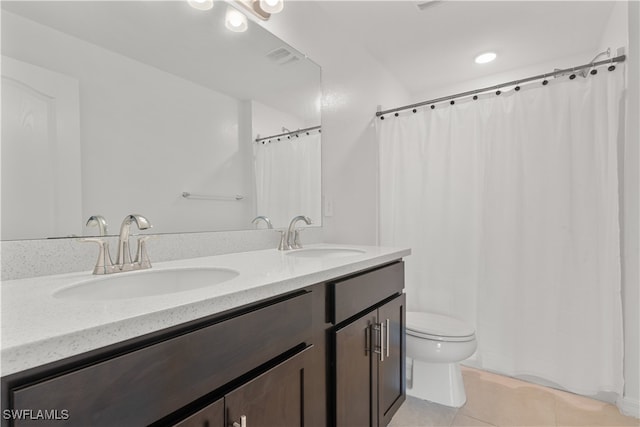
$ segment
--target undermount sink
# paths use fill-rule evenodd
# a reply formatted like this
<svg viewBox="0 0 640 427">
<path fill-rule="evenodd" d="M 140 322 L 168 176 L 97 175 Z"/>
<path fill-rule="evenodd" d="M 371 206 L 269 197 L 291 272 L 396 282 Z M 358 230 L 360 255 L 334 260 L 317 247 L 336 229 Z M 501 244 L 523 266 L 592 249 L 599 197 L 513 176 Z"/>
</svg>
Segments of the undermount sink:
<svg viewBox="0 0 640 427">
<path fill-rule="evenodd" d="M 219 268 L 181 268 L 179 269 L 155 270 L 148 270 L 136 272 L 118 273 L 111 275 L 97 277 L 71 285 L 54 292 L 53 296 L 57 298 L 93 301 L 98 300 L 111 300 L 157 296 L 210 287 L 217 285 L 237 277 L 239 273 L 235 270 Z"/>
<path fill-rule="evenodd" d="M 352 256 L 360 255 L 365 253 L 365 251 L 359 249 L 341 248 L 307 248 L 305 249 L 296 250 L 291 252 L 287 252 L 288 256 L 304 258 L 340 258 Z"/>
</svg>

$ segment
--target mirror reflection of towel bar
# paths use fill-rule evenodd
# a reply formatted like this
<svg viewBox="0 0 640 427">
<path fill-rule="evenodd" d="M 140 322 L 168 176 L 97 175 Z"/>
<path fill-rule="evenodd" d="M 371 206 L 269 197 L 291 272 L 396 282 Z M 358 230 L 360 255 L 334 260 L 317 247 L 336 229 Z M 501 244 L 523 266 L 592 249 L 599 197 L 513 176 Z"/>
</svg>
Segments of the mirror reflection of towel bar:
<svg viewBox="0 0 640 427">
<path fill-rule="evenodd" d="M 231 201 L 238 201 L 244 198 L 242 195 L 222 196 L 224 195 L 214 195 L 196 194 L 188 192 L 182 192 L 182 197 L 188 199 L 210 200 Z"/>
</svg>

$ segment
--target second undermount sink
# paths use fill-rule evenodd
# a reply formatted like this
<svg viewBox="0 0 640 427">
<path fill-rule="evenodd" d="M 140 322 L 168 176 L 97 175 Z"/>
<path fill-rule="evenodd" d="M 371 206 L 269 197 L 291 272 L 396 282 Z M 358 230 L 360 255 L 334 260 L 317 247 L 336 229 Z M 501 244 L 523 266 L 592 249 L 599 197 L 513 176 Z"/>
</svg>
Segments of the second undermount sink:
<svg viewBox="0 0 640 427">
<path fill-rule="evenodd" d="M 287 251 L 287 256 L 297 257 L 302 258 L 340 258 L 353 256 L 360 255 L 365 253 L 365 251 L 359 249 L 345 248 L 306 248 L 288 252 Z"/>
<path fill-rule="evenodd" d="M 148 297 L 175 293 L 197 289 L 212 287 L 237 277 L 239 273 L 235 270 L 220 268 L 177 268 L 164 270 L 147 270 L 135 272 L 120 273 L 92 278 L 58 290 L 52 295 L 56 298 L 93 301 Z"/>
</svg>

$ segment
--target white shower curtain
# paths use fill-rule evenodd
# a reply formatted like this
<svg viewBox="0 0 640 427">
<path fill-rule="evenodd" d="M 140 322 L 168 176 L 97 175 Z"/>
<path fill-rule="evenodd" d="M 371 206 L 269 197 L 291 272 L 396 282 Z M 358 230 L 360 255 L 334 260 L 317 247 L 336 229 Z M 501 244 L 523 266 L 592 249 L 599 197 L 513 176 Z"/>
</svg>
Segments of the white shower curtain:
<svg viewBox="0 0 640 427">
<path fill-rule="evenodd" d="M 539 82 L 497 95 L 483 95 L 477 100 L 461 100 L 454 105 L 443 104 L 377 120 L 380 164 L 380 244 L 394 246 L 410 246 L 414 253 L 406 260 L 408 309 L 445 313 L 465 320 L 476 326 L 478 341 L 475 365 L 510 375 L 531 375 L 581 394 L 594 395 L 600 392 L 623 392 L 622 362 L 623 358 L 618 210 L 617 146 L 624 78 L 622 65 L 612 72 L 603 69 L 595 76 L 556 79 L 543 86 Z"/>
<path fill-rule="evenodd" d="M 256 183 L 257 207 L 257 215 L 265 215 L 269 217 L 274 227 L 279 228 L 286 227 L 294 216 L 301 215 L 306 215 L 316 224 L 320 224 L 321 164 L 321 139 L 319 133 L 314 132 L 309 135 L 301 135 L 290 140 L 276 141 L 269 143 L 254 143 L 254 159 Z"/>
</svg>

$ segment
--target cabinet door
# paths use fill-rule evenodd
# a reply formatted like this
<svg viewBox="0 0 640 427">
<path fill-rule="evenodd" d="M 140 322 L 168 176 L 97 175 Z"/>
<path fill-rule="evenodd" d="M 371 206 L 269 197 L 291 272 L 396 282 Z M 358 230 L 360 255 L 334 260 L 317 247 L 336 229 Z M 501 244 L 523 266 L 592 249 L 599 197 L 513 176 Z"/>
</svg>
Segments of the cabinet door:
<svg viewBox="0 0 640 427">
<path fill-rule="evenodd" d="M 383 339 L 385 343 L 385 352 L 383 360 L 377 359 L 378 387 L 378 425 L 383 426 L 387 425 L 399 407 L 404 402 L 406 394 L 405 353 L 405 296 L 404 294 L 389 302 L 378 309 L 378 322 L 384 326 Z"/>
<path fill-rule="evenodd" d="M 172 427 L 223 427 L 225 419 L 224 402 L 223 398 L 216 401 L 199 411 L 176 424 Z"/>
<path fill-rule="evenodd" d="M 371 342 L 371 327 L 376 321 L 376 312 L 375 310 L 336 331 L 335 336 L 335 378 L 336 394 L 335 398 L 336 412 L 336 426 L 341 427 L 363 427 L 372 426 L 373 414 L 376 414 L 373 407 L 374 402 L 371 392 L 375 379 L 371 374 L 371 363 L 376 359 L 370 356 Z"/>
<path fill-rule="evenodd" d="M 251 381 L 233 391 L 225 396 L 226 414 L 226 427 L 236 426 L 283 427 L 295 427 L 304 425 L 304 387 L 306 370 L 311 368 L 307 361 L 309 346 L 307 349 L 290 358 Z"/>
</svg>

